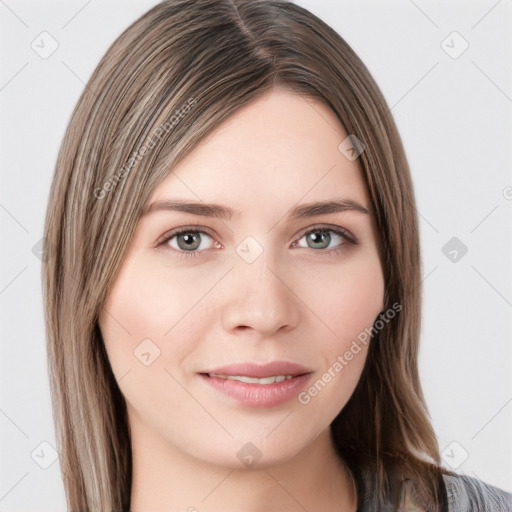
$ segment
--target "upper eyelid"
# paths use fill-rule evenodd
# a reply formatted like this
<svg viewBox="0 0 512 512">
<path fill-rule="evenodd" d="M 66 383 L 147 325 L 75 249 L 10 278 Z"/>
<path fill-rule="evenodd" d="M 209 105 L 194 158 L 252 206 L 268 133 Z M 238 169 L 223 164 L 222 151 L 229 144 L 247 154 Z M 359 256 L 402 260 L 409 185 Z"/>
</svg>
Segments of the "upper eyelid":
<svg viewBox="0 0 512 512">
<path fill-rule="evenodd" d="M 185 226 L 174 228 L 168 231 L 159 237 L 155 243 L 158 246 L 169 241 L 172 238 L 177 235 L 182 233 L 197 232 L 206 234 L 216 241 L 217 241 L 214 235 L 209 232 L 210 230 L 206 226 L 198 225 L 193 225 L 189 226 Z"/>
<path fill-rule="evenodd" d="M 160 237 L 159 238 L 156 243 L 157 246 L 161 245 L 167 242 L 175 236 L 182 233 L 195 232 L 204 233 L 214 240 L 213 241 L 220 243 L 207 226 L 199 225 L 192 225 L 186 226 L 178 227 L 170 230 Z M 350 242 L 356 244 L 358 239 L 347 229 L 343 227 L 326 223 L 320 223 L 303 229 L 294 237 L 294 241 L 298 240 L 312 231 L 324 229 L 328 231 L 339 232 L 343 236 L 349 239 Z"/>
<path fill-rule="evenodd" d="M 346 228 L 340 226 L 328 224 L 320 224 L 310 227 L 306 228 L 300 232 L 297 236 L 301 237 L 307 234 L 312 231 L 325 229 L 326 231 L 341 232 L 341 234 L 346 236 L 351 239 L 356 240 L 356 237 Z"/>
</svg>

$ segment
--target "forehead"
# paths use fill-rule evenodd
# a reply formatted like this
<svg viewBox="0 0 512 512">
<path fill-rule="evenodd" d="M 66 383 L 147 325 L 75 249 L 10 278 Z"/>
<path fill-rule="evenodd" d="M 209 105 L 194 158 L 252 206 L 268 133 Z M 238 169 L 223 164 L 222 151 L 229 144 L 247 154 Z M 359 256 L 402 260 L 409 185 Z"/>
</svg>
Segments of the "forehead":
<svg viewBox="0 0 512 512">
<path fill-rule="evenodd" d="M 350 160 L 340 148 L 347 135 L 333 111 L 320 101 L 280 89 L 276 89 L 237 111 L 209 135 L 202 143 L 174 168 L 153 192 L 150 202 L 176 197 L 212 202 L 221 202 L 241 211 L 253 203 L 275 208 L 282 203 L 296 203 L 301 200 L 310 201 L 344 196 L 359 202 L 366 202 L 366 192 L 358 160 Z"/>
</svg>

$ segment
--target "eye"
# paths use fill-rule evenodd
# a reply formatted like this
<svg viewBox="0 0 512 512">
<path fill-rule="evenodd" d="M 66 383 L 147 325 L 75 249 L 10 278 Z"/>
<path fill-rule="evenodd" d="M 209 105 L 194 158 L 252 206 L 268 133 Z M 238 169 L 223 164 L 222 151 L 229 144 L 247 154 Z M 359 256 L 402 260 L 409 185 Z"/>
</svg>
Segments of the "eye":
<svg viewBox="0 0 512 512">
<path fill-rule="evenodd" d="M 179 256 L 197 256 L 199 252 L 213 248 L 221 248 L 222 246 L 207 233 L 198 229 L 184 228 L 179 228 L 166 234 L 157 242 L 158 246 L 162 246 L 166 245 L 177 252 Z"/>
<path fill-rule="evenodd" d="M 354 245 L 358 242 L 348 232 L 340 228 L 317 227 L 309 230 L 308 232 L 304 233 L 300 239 L 292 245 L 295 247 L 301 247 L 314 249 L 318 249 L 327 253 L 340 251 L 346 248 L 347 245 Z"/>
<path fill-rule="evenodd" d="M 173 230 L 162 236 L 157 242 L 158 247 L 167 247 L 176 252 L 178 257 L 193 257 L 200 256 L 202 252 L 214 248 L 220 249 L 223 246 L 218 242 L 208 233 L 196 227 L 182 227 Z M 337 227 L 335 228 L 322 226 L 310 229 L 301 236 L 297 241 L 292 244 L 292 247 L 297 247 L 315 249 L 324 254 L 336 253 L 345 249 L 350 245 L 357 245 L 357 240 L 344 229 Z"/>
</svg>

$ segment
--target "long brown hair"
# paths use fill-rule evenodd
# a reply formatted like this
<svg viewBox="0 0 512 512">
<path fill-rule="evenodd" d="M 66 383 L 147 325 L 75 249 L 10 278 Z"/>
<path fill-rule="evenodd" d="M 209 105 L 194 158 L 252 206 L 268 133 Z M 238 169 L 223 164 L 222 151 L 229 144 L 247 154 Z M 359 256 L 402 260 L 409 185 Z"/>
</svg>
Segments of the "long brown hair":
<svg viewBox="0 0 512 512">
<path fill-rule="evenodd" d="M 112 373 L 98 326 L 98 315 L 113 282 L 142 210 L 154 188 L 201 140 L 237 109 L 278 86 L 323 102 L 335 112 L 348 135 L 353 134 L 366 145 L 359 161 L 375 215 L 385 280 L 385 309 L 396 303 L 402 305 L 401 313 L 385 325 L 371 341 L 365 368 L 353 396 L 331 426 L 336 448 L 360 481 L 371 486 L 370 510 L 375 510 L 391 496 L 391 474 L 411 477 L 432 512 L 438 511 L 440 463 L 439 449 L 428 416 L 420 385 L 417 364 L 420 321 L 420 259 L 417 222 L 411 180 L 401 140 L 382 94 L 363 63 L 336 32 L 305 9 L 283 0 L 166 0 L 154 7 L 118 37 L 97 66 L 74 110 L 58 156 L 46 217 L 45 237 L 48 254 L 43 273 L 49 371 L 60 461 L 69 510 L 129 510 L 132 467 L 129 429 L 124 399 Z"/>
</svg>

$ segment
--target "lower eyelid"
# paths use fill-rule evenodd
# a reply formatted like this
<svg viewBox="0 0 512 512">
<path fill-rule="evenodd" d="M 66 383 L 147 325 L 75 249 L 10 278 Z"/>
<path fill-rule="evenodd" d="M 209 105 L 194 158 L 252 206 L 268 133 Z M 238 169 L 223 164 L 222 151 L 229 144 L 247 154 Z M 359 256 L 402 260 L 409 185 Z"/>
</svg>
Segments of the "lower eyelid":
<svg viewBox="0 0 512 512">
<path fill-rule="evenodd" d="M 183 230 L 171 234 L 161 241 L 159 245 L 167 245 L 172 250 L 179 253 L 192 254 L 198 253 L 212 249 L 216 244 L 220 244 L 213 236 L 206 232 L 197 230 Z M 188 251 L 173 247 L 170 246 L 170 241 L 183 234 L 200 234 L 202 237 L 207 236 L 211 241 L 211 247 L 204 249 L 197 249 L 192 251 Z"/>
<path fill-rule="evenodd" d="M 356 245 L 357 241 L 351 236 L 343 231 L 330 228 L 325 228 L 319 227 L 321 228 L 315 228 L 308 231 L 302 234 L 297 240 L 298 241 L 310 234 L 315 232 L 322 231 L 333 233 L 341 238 L 342 243 L 337 246 L 333 248 L 319 249 L 319 251 L 325 252 L 340 249 L 344 246 L 351 244 L 352 245 Z M 295 245 L 298 242 L 294 242 Z M 306 246 L 301 248 L 307 248 Z"/>
<path fill-rule="evenodd" d="M 164 239 L 157 243 L 157 247 L 167 245 L 169 249 L 177 253 L 181 256 L 197 256 L 204 252 L 214 249 L 223 248 L 222 244 L 208 232 L 195 229 L 183 229 L 168 235 L 164 235 Z M 192 251 L 188 251 L 171 247 L 169 241 L 183 233 L 191 234 L 189 233 L 205 235 L 211 239 L 212 246 L 207 249 L 197 249 Z M 354 245 L 358 243 L 353 237 L 343 231 L 332 228 L 322 227 L 318 227 L 310 229 L 297 238 L 295 242 L 291 245 L 297 247 L 296 243 L 309 234 L 318 231 L 324 231 L 337 234 L 342 240 L 344 242 L 332 248 L 318 249 L 310 248 L 317 252 L 328 253 L 333 252 L 337 252 L 345 248 L 346 245 Z M 222 247 L 215 247 L 216 244 L 220 245 Z M 301 248 L 308 248 L 308 247 L 297 246 Z"/>
</svg>

